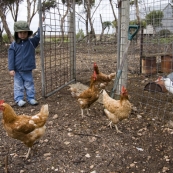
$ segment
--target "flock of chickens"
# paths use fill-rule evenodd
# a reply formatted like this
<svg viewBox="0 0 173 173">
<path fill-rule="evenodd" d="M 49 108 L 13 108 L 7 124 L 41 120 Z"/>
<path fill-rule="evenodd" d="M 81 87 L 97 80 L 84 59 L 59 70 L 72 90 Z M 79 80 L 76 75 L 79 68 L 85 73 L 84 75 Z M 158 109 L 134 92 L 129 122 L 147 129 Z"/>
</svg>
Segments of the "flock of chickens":
<svg viewBox="0 0 173 173">
<path fill-rule="evenodd" d="M 69 90 L 71 91 L 72 97 L 76 98 L 80 106 L 81 110 L 82 118 L 84 117 L 84 109 L 86 109 L 88 115 L 89 113 L 88 108 L 96 101 L 97 101 L 101 93 L 103 93 L 103 101 L 104 111 L 110 122 L 109 124 L 112 129 L 112 124 L 114 124 L 117 132 L 121 132 L 118 129 L 116 124 L 120 121 L 128 117 L 131 112 L 132 106 L 128 98 L 128 93 L 125 87 L 122 86 L 119 100 L 116 100 L 110 97 L 105 90 L 105 88 L 112 79 L 115 78 L 116 73 L 112 73 L 108 75 L 100 72 L 98 66 L 94 62 L 93 73 L 90 80 L 90 86 L 80 94 L 77 93 L 77 89 L 70 87 Z M 26 156 L 26 160 L 28 158 L 32 147 L 35 141 L 44 135 L 46 129 L 45 124 L 49 115 L 48 104 L 42 106 L 40 112 L 33 116 L 21 115 L 17 115 L 10 105 L 1 100 L 0 103 L 0 110 L 2 111 L 3 117 L 2 121 L 4 128 L 9 136 L 13 138 L 17 139 L 21 141 L 29 148 Z"/>
</svg>

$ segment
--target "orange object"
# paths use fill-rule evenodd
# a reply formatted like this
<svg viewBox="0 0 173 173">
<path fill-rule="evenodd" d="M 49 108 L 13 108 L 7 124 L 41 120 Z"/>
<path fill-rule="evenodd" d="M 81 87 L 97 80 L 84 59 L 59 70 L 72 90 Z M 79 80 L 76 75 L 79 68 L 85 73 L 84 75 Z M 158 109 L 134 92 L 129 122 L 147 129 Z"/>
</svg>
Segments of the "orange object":
<svg viewBox="0 0 173 173">
<path fill-rule="evenodd" d="M 172 55 L 165 55 L 161 56 L 161 71 L 165 73 L 169 73 L 173 71 L 173 59 Z"/>
<path fill-rule="evenodd" d="M 142 57 L 142 73 L 145 74 L 149 74 L 147 75 L 151 74 L 155 74 L 157 72 L 156 67 L 156 57 L 154 56 L 150 57 Z"/>
</svg>

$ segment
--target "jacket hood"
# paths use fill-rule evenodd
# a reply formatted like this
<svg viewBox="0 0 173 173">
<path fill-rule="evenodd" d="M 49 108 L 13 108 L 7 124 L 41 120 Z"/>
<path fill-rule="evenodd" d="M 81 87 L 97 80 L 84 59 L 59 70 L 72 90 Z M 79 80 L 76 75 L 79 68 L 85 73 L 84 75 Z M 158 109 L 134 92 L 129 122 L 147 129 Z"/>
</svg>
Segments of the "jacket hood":
<svg viewBox="0 0 173 173">
<path fill-rule="evenodd" d="M 28 37 L 30 37 L 33 33 L 33 31 L 31 31 L 27 22 L 23 21 L 18 21 L 14 23 L 14 29 L 15 33 L 14 34 L 14 38 L 17 43 L 20 42 L 20 38 L 18 38 L 18 33 L 16 32 L 27 31 L 28 31 Z"/>
</svg>

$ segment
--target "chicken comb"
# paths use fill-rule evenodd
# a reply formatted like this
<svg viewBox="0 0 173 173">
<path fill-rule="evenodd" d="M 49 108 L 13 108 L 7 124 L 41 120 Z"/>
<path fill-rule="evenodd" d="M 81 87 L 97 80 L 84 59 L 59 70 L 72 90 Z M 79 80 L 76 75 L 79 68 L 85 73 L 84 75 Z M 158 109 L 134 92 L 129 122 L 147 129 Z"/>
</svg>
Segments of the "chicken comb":
<svg viewBox="0 0 173 173">
<path fill-rule="evenodd" d="M 125 87 L 123 86 L 122 85 L 121 92 L 123 93 L 125 91 Z"/>
<path fill-rule="evenodd" d="M 0 104 L 1 106 L 4 102 L 4 100 L 0 100 Z"/>
<path fill-rule="evenodd" d="M 93 66 L 96 67 L 97 65 L 95 61 Z"/>
</svg>

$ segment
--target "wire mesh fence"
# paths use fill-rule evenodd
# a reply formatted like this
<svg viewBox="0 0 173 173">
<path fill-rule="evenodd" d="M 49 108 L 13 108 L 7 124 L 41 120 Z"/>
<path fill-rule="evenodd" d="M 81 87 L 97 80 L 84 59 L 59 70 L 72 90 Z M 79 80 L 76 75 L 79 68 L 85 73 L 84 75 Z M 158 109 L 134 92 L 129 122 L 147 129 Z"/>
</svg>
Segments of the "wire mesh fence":
<svg viewBox="0 0 173 173">
<path fill-rule="evenodd" d="M 166 92 L 165 87 L 171 91 L 172 83 L 167 86 L 166 87 L 164 81 L 160 82 L 155 82 L 159 76 L 166 76 L 173 71 L 172 68 L 172 33 L 173 27 L 172 22 L 173 18 L 172 14 L 173 14 L 171 1 L 166 0 L 164 1 L 151 1 L 140 1 L 138 5 L 139 5 L 139 10 L 140 22 L 141 28 L 136 41 L 132 45 L 129 51 L 129 78 L 128 82 L 129 92 L 130 92 L 135 104 L 147 113 L 151 113 L 152 116 L 158 115 L 161 117 L 170 116 L 170 112 L 172 111 L 172 92 Z M 130 15 L 130 20 L 133 21 L 137 20 L 136 9 L 134 6 L 131 6 Z"/>
<path fill-rule="evenodd" d="M 45 24 L 43 26 L 43 44 L 41 44 L 42 58 L 43 62 L 41 69 L 43 70 L 44 68 L 43 80 L 44 84 L 45 84 L 43 88 L 44 92 L 43 94 L 44 96 L 48 96 L 52 94 L 60 89 L 69 83 L 75 80 L 75 56 L 74 31 L 75 33 L 74 24 L 74 7 L 71 5 L 63 5 L 62 3 L 58 2 L 57 2 L 56 6 L 57 7 L 52 10 L 46 14 Z"/>
<path fill-rule="evenodd" d="M 94 6 L 88 7 L 86 3 L 85 6 L 75 5 L 72 2 L 69 6 L 62 4 L 62 1 L 57 1 L 57 7 L 46 14 L 46 19 L 43 25 L 43 44 L 36 50 L 37 68 L 34 72 L 34 77 L 36 85 L 37 98 L 41 98 L 43 95 L 48 96 L 75 80 L 84 84 L 89 84 L 90 77 L 92 73 L 93 62 L 97 63 L 101 72 L 108 74 L 117 70 L 117 53 L 121 46 L 127 46 L 118 40 L 117 29 L 114 23 L 115 19 L 115 14 L 119 19 L 119 10 L 125 14 L 125 9 L 115 1 L 109 1 L 103 0 L 101 1 L 96 1 Z M 167 0 L 160 1 L 154 0 L 144 0 L 138 2 L 138 7 L 134 5 L 130 5 L 130 13 L 129 18 L 130 24 L 136 24 L 139 15 L 140 23 L 140 29 L 138 33 L 132 41 L 128 51 L 127 82 L 126 84 L 131 98 L 131 102 L 137 107 L 139 111 L 145 111 L 149 113 L 163 117 L 167 116 L 172 109 L 172 92 L 163 92 L 163 85 L 153 82 L 160 76 L 165 76 L 172 72 L 172 56 L 173 48 L 172 44 L 173 36 L 173 13 L 171 1 Z M 2 86 L 0 93 L 2 98 L 9 102 L 13 102 L 13 80 L 8 73 L 7 51 L 8 46 L 0 42 L 0 61 L 1 77 L 0 79 Z M 41 55 L 45 56 L 42 62 Z M 139 14 L 137 14 L 137 7 L 139 10 Z M 121 39 L 125 36 L 121 34 Z M 172 83 L 167 87 L 172 87 Z M 41 49 L 42 54 L 39 53 Z M 124 0 L 123 2 L 128 2 Z"/>
<path fill-rule="evenodd" d="M 116 59 L 117 45 L 116 28 L 112 23 L 115 19 L 113 13 L 118 11 L 117 10 L 116 4 L 117 3 L 113 2 L 113 10 L 109 1 L 102 0 L 104 1 L 96 1 L 95 5 L 90 4 L 90 9 L 85 1 L 85 9 L 81 6 L 75 6 L 76 16 L 76 64 L 77 64 L 76 68 L 77 80 L 83 83 L 87 83 L 90 79 L 89 76 L 91 76 L 93 68 L 93 62 L 97 63 L 100 71 L 107 74 L 116 71 L 116 65 L 117 61 Z M 90 16 L 86 16 L 89 12 Z"/>
</svg>

